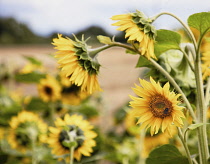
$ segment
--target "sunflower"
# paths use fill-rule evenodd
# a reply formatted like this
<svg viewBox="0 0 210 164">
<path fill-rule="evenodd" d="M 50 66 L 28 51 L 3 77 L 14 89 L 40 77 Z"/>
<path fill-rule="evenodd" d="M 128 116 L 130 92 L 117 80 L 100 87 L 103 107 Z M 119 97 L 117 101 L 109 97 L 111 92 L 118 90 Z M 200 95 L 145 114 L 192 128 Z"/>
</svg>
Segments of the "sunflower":
<svg viewBox="0 0 210 164">
<path fill-rule="evenodd" d="M 70 85 L 72 86 L 62 88 L 62 92 L 61 93 L 62 97 L 61 99 L 64 104 L 73 105 L 79 105 L 82 101 L 83 100 L 88 97 L 89 94 L 88 93 L 83 91 L 82 93 L 81 88 L 81 87 L 74 84 Z"/>
<path fill-rule="evenodd" d="M 158 133 L 152 136 L 151 137 L 149 133 L 146 133 L 143 142 L 143 147 L 141 153 L 142 157 L 146 158 L 152 149 L 158 146 L 169 143 L 171 137 L 165 132 L 166 133 L 162 133 L 160 130 Z M 125 125 L 126 131 L 127 131 L 132 135 L 139 139 L 140 137 L 141 130 L 139 126 L 137 125 L 136 124 L 136 118 L 132 115 L 135 114 L 131 111 L 133 110 L 129 110 L 126 115 L 125 120 Z M 173 136 L 177 133 L 176 130 L 175 126 L 173 126 L 173 128 L 171 130 L 171 135 Z"/>
<path fill-rule="evenodd" d="M 94 53 L 93 57 L 90 56 L 91 52 L 88 51 L 86 43 L 84 40 L 80 41 L 77 38 L 75 42 L 69 38 L 64 38 L 59 33 L 58 38 L 54 38 L 52 44 L 56 46 L 55 49 L 59 50 L 58 51 L 56 56 L 54 57 L 59 58 L 60 58 L 58 62 L 60 66 L 61 70 L 70 81 L 74 84 L 78 86 L 81 86 L 81 91 L 86 91 L 91 94 L 95 91 L 101 91 L 101 89 L 98 82 L 97 76 L 99 71 L 100 65 L 97 61 L 97 60 Z"/>
<path fill-rule="evenodd" d="M 58 82 L 55 78 L 49 75 L 47 75 L 45 79 L 41 79 L 39 84 L 38 85 L 38 91 L 40 96 L 43 100 L 43 101 L 47 102 L 50 101 L 55 101 L 60 99 L 61 97 L 61 87 Z"/>
<path fill-rule="evenodd" d="M 202 63 L 203 61 L 202 65 L 203 79 L 206 79 L 209 75 L 210 77 L 210 51 L 203 53 L 202 56 L 203 54 L 202 59 Z"/>
<path fill-rule="evenodd" d="M 183 107 L 178 106 L 179 101 L 176 99 L 181 95 L 169 91 L 169 83 L 167 83 L 162 87 L 161 88 L 160 84 L 155 82 L 151 76 L 150 78 L 150 82 L 145 81 L 147 80 L 139 79 L 139 80 L 142 87 L 136 85 L 136 88 L 133 88 L 134 91 L 139 97 L 130 96 L 133 101 L 130 102 L 130 105 L 133 109 L 133 114 L 135 117 L 139 117 L 138 120 L 137 124 L 141 123 L 141 129 L 146 127 L 146 129 L 150 128 L 150 131 L 151 135 L 155 134 L 159 133 L 158 132 L 160 128 L 163 132 L 167 131 L 170 135 L 170 130 L 172 127 L 174 125 L 178 127 L 182 127 L 183 123 L 182 119 L 180 118 L 185 118 L 184 113 L 183 115 L 182 109 Z"/>
<path fill-rule="evenodd" d="M 136 13 L 131 13 L 119 15 L 116 15 L 111 18 L 113 20 L 119 20 L 118 22 L 111 24 L 114 26 L 120 26 L 117 30 L 121 31 L 125 31 L 125 38 L 128 38 L 128 42 L 132 41 L 134 42 L 138 42 L 141 49 L 141 54 L 146 56 L 149 60 L 152 56 L 152 58 L 156 59 L 156 57 L 154 53 L 154 44 L 156 35 L 156 31 L 154 27 L 154 26 L 151 25 L 151 20 L 145 17 L 144 14 L 138 11 L 134 12 Z"/>
<path fill-rule="evenodd" d="M 74 156 L 75 159 L 80 160 L 82 155 L 86 156 L 90 156 L 93 151 L 92 147 L 96 146 L 96 141 L 92 139 L 98 135 L 93 131 L 92 130 L 93 126 L 87 121 L 82 118 L 82 116 L 78 115 L 75 114 L 70 116 L 69 114 L 65 114 L 63 121 L 61 118 L 57 118 L 55 122 L 55 127 L 50 127 L 49 129 L 50 133 L 48 141 L 49 146 L 52 148 L 52 153 L 58 156 L 64 155 L 70 153 L 69 147 L 68 147 L 64 144 L 65 140 L 66 142 L 70 142 L 70 138 L 69 135 L 73 135 L 72 136 L 77 143 L 77 146 L 75 147 Z M 69 158 L 65 159 L 68 160 L 68 159 Z"/>
<path fill-rule="evenodd" d="M 61 99 L 62 103 L 70 105 L 77 105 L 81 103 L 81 101 L 88 97 L 89 94 L 85 91 L 81 91 L 81 86 L 76 86 L 78 85 L 72 84 L 69 80 L 69 78 L 64 75 L 62 71 L 60 73 L 60 81 L 62 88 L 61 95 Z"/>
<path fill-rule="evenodd" d="M 26 111 L 22 111 L 16 116 L 12 117 L 10 122 L 9 123 L 11 128 L 9 133 L 8 140 L 12 148 L 18 150 L 22 152 L 26 152 L 28 150 L 32 149 L 32 140 L 33 138 L 36 142 L 37 143 L 41 143 L 46 142 L 47 125 L 41 120 L 37 114 L 30 112 Z"/>
</svg>

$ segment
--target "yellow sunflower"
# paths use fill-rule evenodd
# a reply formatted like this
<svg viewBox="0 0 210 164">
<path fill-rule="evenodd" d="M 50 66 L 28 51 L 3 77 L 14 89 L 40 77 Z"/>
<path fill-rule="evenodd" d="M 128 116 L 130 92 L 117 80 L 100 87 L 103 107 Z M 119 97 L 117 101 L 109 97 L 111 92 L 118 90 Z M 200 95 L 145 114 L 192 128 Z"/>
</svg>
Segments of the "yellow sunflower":
<svg viewBox="0 0 210 164">
<path fill-rule="evenodd" d="M 10 130 L 8 138 L 8 142 L 9 142 L 12 148 L 18 150 L 22 152 L 26 152 L 28 150 L 32 149 L 32 138 L 35 139 L 36 143 L 41 143 L 46 142 L 47 125 L 41 120 L 37 114 L 30 112 L 26 111 L 22 111 L 16 116 L 12 117 L 10 123 L 9 121 L 10 126 Z"/>
<path fill-rule="evenodd" d="M 111 24 L 115 26 L 120 26 L 117 30 L 121 31 L 125 31 L 125 38 L 128 38 L 128 42 L 131 41 L 138 42 L 141 49 L 141 54 L 146 56 L 148 59 L 152 58 L 156 59 L 156 57 L 154 53 L 154 44 L 156 35 L 156 31 L 154 27 L 154 26 L 151 25 L 151 20 L 145 17 L 144 14 L 138 11 L 134 12 L 136 13 L 131 13 L 119 15 L 116 15 L 111 18 L 113 20 L 119 20 L 118 22 Z"/>
<path fill-rule="evenodd" d="M 69 142 L 70 142 L 70 138 L 69 135 L 73 135 L 72 136 L 77 143 L 77 147 L 75 149 L 74 154 L 74 158 L 78 160 L 80 160 L 82 155 L 86 156 L 90 156 L 93 151 L 92 147 L 96 146 L 96 143 L 94 139 L 97 135 L 94 131 L 92 131 L 93 127 L 90 123 L 82 118 L 82 116 L 78 115 L 73 115 L 65 114 L 63 121 L 61 118 L 57 118 L 55 122 L 55 127 L 50 127 L 49 129 L 50 133 L 48 141 L 49 146 L 52 148 L 52 153 L 58 156 L 64 155 L 70 153 L 69 147 L 65 146 L 64 141 Z M 69 160 L 68 156 L 65 160 Z"/>
<path fill-rule="evenodd" d="M 71 86 L 62 88 L 61 96 L 62 94 L 61 102 L 62 100 L 63 104 L 74 105 L 79 105 L 82 101 L 83 100 L 88 97 L 89 94 L 88 93 L 83 91 L 82 93 L 81 89 L 82 88 L 73 84 Z"/>
<path fill-rule="evenodd" d="M 209 75 L 210 77 L 210 51 L 203 53 L 202 56 L 202 63 L 203 61 L 202 65 L 203 79 L 206 79 Z"/>
<path fill-rule="evenodd" d="M 53 43 L 51 43 L 57 47 L 54 48 L 58 50 L 56 57 L 55 55 L 56 58 L 60 58 L 58 62 L 61 68 L 61 72 L 62 70 L 67 78 L 68 77 L 70 81 L 74 84 L 78 86 L 81 86 L 81 91 L 86 91 L 91 94 L 95 91 L 101 91 L 101 89 L 98 82 L 97 76 L 99 71 L 100 65 L 95 57 L 91 57 L 89 52 L 87 48 L 86 41 L 79 41 L 77 38 L 75 42 L 69 38 L 63 38 L 62 35 L 58 35 L 58 38 L 53 39 Z"/>
<path fill-rule="evenodd" d="M 168 132 L 170 136 L 170 131 L 173 125 L 177 126 L 178 127 L 182 127 L 183 123 L 182 119 L 180 118 L 185 118 L 184 113 L 183 115 L 182 109 L 183 107 L 178 106 L 179 101 L 176 99 L 181 95 L 169 91 L 169 83 L 167 83 L 162 87 L 161 88 L 160 84 L 155 82 L 151 76 L 150 78 L 150 82 L 147 81 L 142 79 L 139 79 L 141 86 L 136 85 L 136 88 L 133 88 L 134 91 L 139 97 L 130 96 L 133 101 L 130 102 L 130 105 L 133 109 L 132 113 L 136 116 L 134 117 L 139 117 L 138 120 L 137 124 L 141 123 L 141 129 L 146 127 L 146 129 L 150 128 L 150 131 L 151 135 L 155 134 L 159 133 L 158 132 L 160 128 L 163 132 L 167 131 Z"/>
<path fill-rule="evenodd" d="M 26 74 L 30 73 L 34 71 L 38 71 L 43 72 L 44 71 L 44 67 L 42 66 L 30 63 L 26 64 L 19 72 L 22 74 Z"/>
<path fill-rule="evenodd" d="M 85 91 L 81 91 L 81 86 L 76 86 L 78 85 L 72 84 L 69 80 L 69 78 L 64 75 L 62 71 L 60 73 L 60 81 L 62 88 L 61 95 L 61 99 L 62 103 L 70 105 L 77 105 L 81 103 L 81 101 L 88 97 L 90 95 Z"/>
<path fill-rule="evenodd" d="M 43 100 L 44 101 L 46 102 L 51 101 L 55 101 L 60 99 L 61 97 L 61 87 L 57 80 L 53 77 L 49 75 L 47 75 L 45 79 L 41 79 L 39 84 L 38 85 L 38 91 L 40 96 Z"/>
<path fill-rule="evenodd" d="M 143 141 L 143 146 L 141 154 L 142 157 L 146 158 L 149 154 L 152 149 L 158 146 L 169 143 L 171 137 L 166 133 L 167 132 L 163 133 L 159 131 L 158 133 L 152 136 L 151 137 L 149 133 L 146 133 L 146 134 Z M 136 136 L 136 138 L 140 139 L 140 135 L 141 131 L 140 126 L 136 125 L 136 119 L 138 119 L 134 117 L 132 110 L 129 110 L 127 114 L 126 113 L 125 122 L 125 127 L 128 132 L 132 135 Z M 171 135 L 174 136 L 177 132 L 175 126 L 173 126 L 173 128 L 171 130 Z"/>
</svg>

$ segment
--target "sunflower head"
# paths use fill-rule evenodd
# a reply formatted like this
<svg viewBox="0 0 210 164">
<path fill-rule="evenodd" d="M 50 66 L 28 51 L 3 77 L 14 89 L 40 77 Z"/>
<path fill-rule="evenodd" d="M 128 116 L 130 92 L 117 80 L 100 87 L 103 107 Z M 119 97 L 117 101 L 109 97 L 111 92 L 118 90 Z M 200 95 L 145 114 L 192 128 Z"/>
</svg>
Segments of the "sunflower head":
<svg viewBox="0 0 210 164">
<path fill-rule="evenodd" d="M 154 26 L 151 25 L 151 19 L 145 17 L 145 15 L 141 12 L 137 10 L 135 13 L 131 13 L 119 15 L 116 15 L 111 18 L 113 20 L 119 20 L 119 21 L 111 25 L 117 26 L 121 26 L 116 30 L 123 31 L 125 31 L 125 38 L 128 38 L 128 42 L 132 42 L 133 43 L 137 42 L 139 45 L 140 50 L 142 55 L 145 55 L 149 60 L 152 56 L 152 58 L 156 59 L 156 57 L 154 53 L 154 44 L 156 35 L 156 31 L 154 27 Z"/>
<path fill-rule="evenodd" d="M 8 137 L 8 142 L 10 143 L 11 147 L 18 150 L 22 152 L 24 152 L 31 149 L 32 147 L 32 142 L 41 143 L 46 142 L 47 125 L 39 118 L 39 116 L 31 112 L 26 111 L 22 111 L 16 116 L 12 117 L 12 118 L 9 124 L 10 124 L 11 130 L 10 128 L 10 133 Z"/>
<path fill-rule="evenodd" d="M 140 82 L 141 86 L 136 85 L 136 88 L 133 88 L 134 92 L 140 97 L 135 97 L 131 96 L 132 100 L 129 105 L 133 108 L 133 115 L 138 118 L 138 120 L 137 124 L 141 123 L 141 128 L 146 128 L 146 129 L 150 128 L 150 131 L 151 135 L 155 134 L 159 133 L 158 132 L 160 128 L 163 132 L 167 131 L 170 135 L 170 130 L 174 125 L 182 128 L 183 122 L 181 118 L 185 118 L 184 113 L 183 115 L 182 109 L 183 107 L 178 106 L 179 101 L 177 100 L 180 95 L 169 91 L 169 83 L 167 83 L 162 87 L 161 88 L 160 84 L 155 82 L 151 77 L 149 83 L 145 80 L 140 79 Z"/>
<path fill-rule="evenodd" d="M 99 72 L 100 65 L 97 60 L 95 51 L 92 51 L 88 49 L 88 45 L 86 44 L 87 40 L 82 39 L 81 41 L 79 40 L 75 37 L 75 41 L 74 41 L 69 38 L 63 38 L 62 35 L 58 35 L 58 38 L 53 39 L 53 43 L 51 43 L 57 47 L 54 48 L 58 50 L 56 57 L 55 55 L 56 58 L 60 58 L 58 62 L 65 76 L 68 77 L 71 83 L 81 87 L 81 91 L 86 91 L 91 94 L 95 91 L 101 91 L 97 78 L 97 76 Z"/>
<path fill-rule="evenodd" d="M 38 91 L 40 96 L 43 100 L 44 101 L 46 102 L 59 100 L 61 97 L 61 87 L 57 80 L 53 77 L 49 75 L 47 75 L 45 79 L 41 79 L 39 84 L 38 85 Z"/>
<path fill-rule="evenodd" d="M 50 133 L 48 141 L 49 146 L 52 148 L 52 153 L 58 156 L 67 155 L 70 153 L 70 148 L 73 142 L 74 144 L 74 158 L 78 160 L 80 160 L 82 155 L 86 156 L 90 156 L 93 151 L 92 147 L 96 146 L 96 141 L 95 143 L 94 138 L 98 135 L 93 131 L 92 130 L 93 126 L 90 125 L 89 122 L 83 119 L 82 116 L 76 115 L 76 114 L 71 116 L 67 114 L 65 114 L 63 121 L 61 118 L 57 118 L 56 122 L 55 120 L 55 126 L 57 127 L 49 127 Z M 69 161 L 68 157 L 65 159 Z"/>
</svg>

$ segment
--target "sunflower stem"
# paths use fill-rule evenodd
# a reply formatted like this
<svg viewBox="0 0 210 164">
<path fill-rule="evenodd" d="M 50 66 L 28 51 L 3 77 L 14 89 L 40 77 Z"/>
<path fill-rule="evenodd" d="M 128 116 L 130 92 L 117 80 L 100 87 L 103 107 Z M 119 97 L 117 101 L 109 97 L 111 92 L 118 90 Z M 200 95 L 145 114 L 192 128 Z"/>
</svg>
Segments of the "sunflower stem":
<svg viewBox="0 0 210 164">
<path fill-rule="evenodd" d="M 177 128 L 178 130 L 178 135 L 183 145 L 188 159 L 189 163 L 189 164 L 193 164 L 189 149 L 187 145 L 185 140 L 184 139 L 181 129 L 179 127 Z"/>
<path fill-rule="evenodd" d="M 210 99 L 210 77 L 208 77 L 206 89 L 205 96 L 205 98 L 206 105 L 207 107 Z"/>
<path fill-rule="evenodd" d="M 55 103 L 51 102 L 50 104 L 49 113 L 49 124 L 52 125 L 54 124 L 55 110 Z"/>
<path fill-rule="evenodd" d="M 181 95 L 191 115 L 195 123 L 196 121 L 197 123 L 197 119 L 194 112 L 192 107 L 189 102 L 187 98 L 179 86 L 175 81 L 173 77 L 171 77 L 171 75 L 160 66 L 157 62 L 152 59 L 150 59 L 150 61 L 153 65 L 157 69 L 165 76 L 174 87 Z"/>
<path fill-rule="evenodd" d="M 202 76 L 201 64 L 200 53 L 200 47 L 204 34 L 199 38 L 198 43 L 198 47 L 196 50 L 195 69 L 195 77 L 197 88 L 196 86 L 197 95 L 198 109 L 197 109 L 199 114 L 198 117 L 198 119 L 199 123 L 203 123 L 203 126 L 199 127 L 198 130 L 198 138 L 200 149 L 198 149 L 202 152 L 200 152 L 201 156 L 200 159 L 200 163 L 205 164 L 207 164 L 207 161 L 209 157 L 208 142 L 207 138 L 206 123 L 206 111 L 207 109 L 204 96 L 204 92 Z"/>
<path fill-rule="evenodd" d="M 197 47 L 196 40 L 192 32 L 187 24 L 186 24 L 179 18 L 175 15 L 171 13 L 167 12 L 163 12 L 161 13 L 160 13 L 154 17 L 152 18 L 152 22 L 153 22 L 159 17 L 162 15 L 168 15 L 173 17 L 181 23 L 187 32 L 191 39 L 196 50 Z"/>
<path fill-rule="evenodd" d="M 88 54 L 91 58 L 95 58 L 98 54 L 99 53 L 102 51 L 103 51 L 114 46 L 115 45 L 110 44 L 112 45 L 107 45 L 99 47 L 94 49 L 90 49 L 88 50 L 89 54 Z"/>
</svg>

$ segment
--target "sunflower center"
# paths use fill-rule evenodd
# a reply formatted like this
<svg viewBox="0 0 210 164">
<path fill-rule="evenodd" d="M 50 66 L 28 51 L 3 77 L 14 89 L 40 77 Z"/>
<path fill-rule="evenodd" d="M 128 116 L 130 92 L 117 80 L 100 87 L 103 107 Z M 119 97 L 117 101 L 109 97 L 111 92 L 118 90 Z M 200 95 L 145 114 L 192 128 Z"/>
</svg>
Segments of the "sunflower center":
<svg viewBox="0 0 210 164">
<path fill-rule="evenodd" d="M 21 133 L 17 133 L 15 136 L 17 141 L 19 145 L 27 147 L 30 145 L 31 145 L 31 141 L 27 134 Z"/>
<path fill-rule="evenodd" d="M 46 87 L 44 89 L 46 94 L 48 95 L 52 95 L 52 88 L 48 86 L 44 86 Z"/>
<path fill-rule="evenodd" d="M 152 97 L 150 101 L 150 109 L 154 116 L 154 117 L 163 118 L 164 118 L 171 115 L 173 109 L 172 104 L 171 102 L 162 95 L 156 95 Z"/>
<path fill-rule="evenodd" d="M 72 125 L 67 126 L 69 127 L 69 131 L 65 130 L 62 130 L 59 135 L 59 142 L 61 143 L 62 147 L 69 150 L 69 147 L 65 146 L 63 143 L 63 141 L 70 141 L 70 139 L 69 135 L 73 135 L 73 138 L 74 136 L 76 143 L 77 141 L 77 147 L 75 147 L 75 150 L 82 146 L 84 141 L 84 137 L 85 138 L 83 130 L 81 130 L 78 126 Z M 75 133 L 72 133 L 73 132 Z"/>
</svg>

